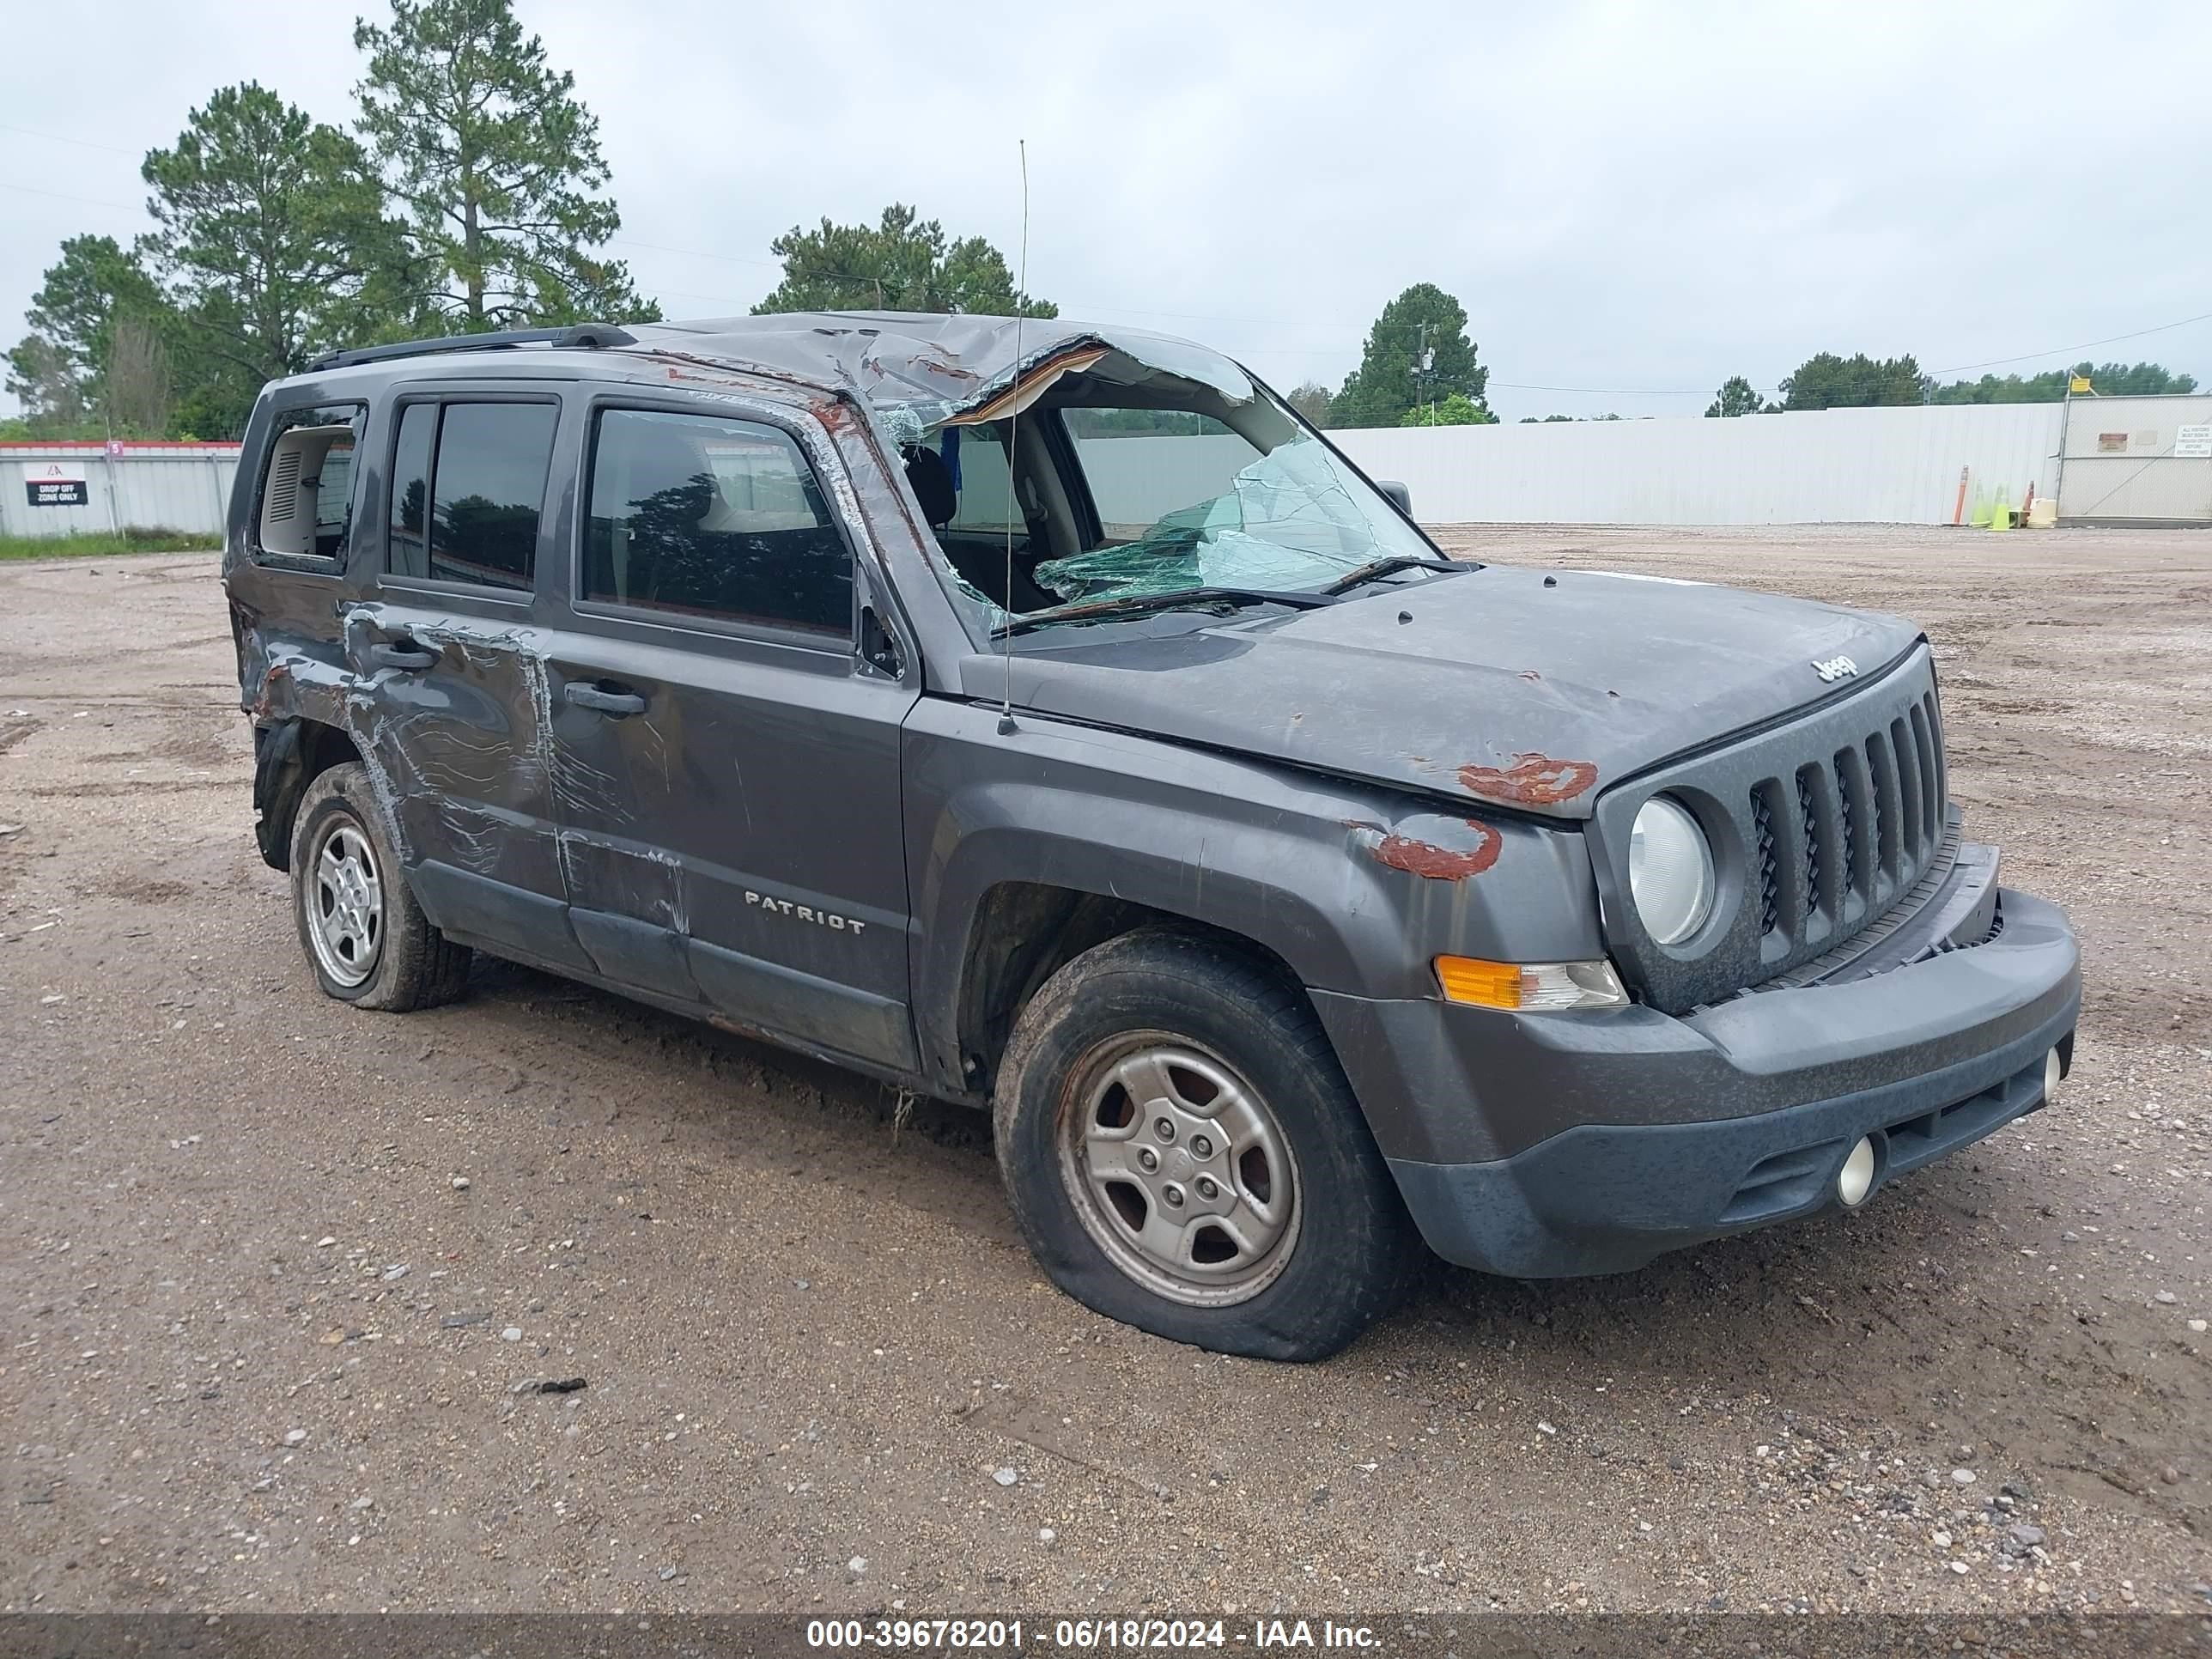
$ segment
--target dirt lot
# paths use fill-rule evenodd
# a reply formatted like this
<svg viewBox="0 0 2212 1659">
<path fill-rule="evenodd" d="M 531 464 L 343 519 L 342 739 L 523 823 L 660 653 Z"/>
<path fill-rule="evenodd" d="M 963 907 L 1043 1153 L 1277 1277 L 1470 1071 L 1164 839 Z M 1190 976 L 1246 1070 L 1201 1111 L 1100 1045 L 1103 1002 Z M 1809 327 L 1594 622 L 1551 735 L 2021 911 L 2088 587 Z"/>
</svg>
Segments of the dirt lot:
<svg viewBox="0 0 2212 1659">
<path fill-rule="evenodd" d="M 1956 782 L 1972 831 L 2006 845 L 2008 879 L 2068 903 L 2085 940 L 2089 988 L 2074 1080 L 2059 1107 L 1887 1191 L 1866 1211 L 1697 1250 L 1616 1280 L 1527 1285 L 1439 1270 L 1417 1304 L 1334 1363 L 1297 1370 L 1200 1355 L 1102 1322 L 1046 1286 L 1014 1237 L 981 1126 L 947 1108 L 900 1124 L 875 1086 L 533 973 L 485 963 L 462 1005 L 398 1018 L 323 1000 L 301 959 L 283 879 L 258 861 L 249 831 L 248 750 L 212 556 L 173 556 L 0 568 L 0 1607 L 1321 1612 L 1417 1608 L 2195 1608 L 2212 1599 L 2212 533 L 1455 532 L 1453 544 L 1492 557 L 1735 580 L 1913 614 L 1938 642 Z M 517 1394 L 524 1379 L 579 1377 L 579 1393 Z"/>
</svg>

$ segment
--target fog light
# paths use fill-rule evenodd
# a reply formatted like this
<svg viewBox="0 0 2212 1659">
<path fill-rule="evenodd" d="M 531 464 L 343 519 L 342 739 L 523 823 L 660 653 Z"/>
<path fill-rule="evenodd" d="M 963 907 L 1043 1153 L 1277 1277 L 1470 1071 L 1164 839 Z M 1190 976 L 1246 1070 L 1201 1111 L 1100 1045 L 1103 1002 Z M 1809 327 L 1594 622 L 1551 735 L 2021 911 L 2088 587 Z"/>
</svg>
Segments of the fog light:
<svg viewBox="0 0 2212 1659">
<path fill-rule="evenodd" d="M 1876 1165 L 1875 1148 L 1870 1138 L 1863 1135 L 1852 1147 L 1842 1168 L 1837 1184 L 1838 1195 L 1844 1206 L 1855 1208 L 1865 1200 L 1873 1185 Z"/>
<path fill-rule="evenodd" d="M 2044 1075 L 2043 1103 L 2047 1106 L 2054 1100 L 2063 1076 L 2063 1065 L 2058 1050 L 2055 1048 L 2047 1054 Z"/>
</svg>

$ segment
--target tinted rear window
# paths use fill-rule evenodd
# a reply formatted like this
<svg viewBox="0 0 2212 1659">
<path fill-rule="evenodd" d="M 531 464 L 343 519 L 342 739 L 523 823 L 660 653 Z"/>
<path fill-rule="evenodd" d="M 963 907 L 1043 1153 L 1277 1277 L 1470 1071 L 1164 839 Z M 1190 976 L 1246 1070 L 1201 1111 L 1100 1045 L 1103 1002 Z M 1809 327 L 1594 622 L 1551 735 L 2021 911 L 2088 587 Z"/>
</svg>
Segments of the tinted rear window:
<svg viewBox="0 0 2212 1659">
<path fill-rule="evenodd" d="M 414 404 L 404 410 L 395 453 L 389 568 L 392 574 L 526 591 L 532 585 L 536 547 L 558 409 L 551 404 L 456 402 L 443 405 Z M 422 507 L 426 499 L 431 506 L 426 523 Z"/>
</svg>

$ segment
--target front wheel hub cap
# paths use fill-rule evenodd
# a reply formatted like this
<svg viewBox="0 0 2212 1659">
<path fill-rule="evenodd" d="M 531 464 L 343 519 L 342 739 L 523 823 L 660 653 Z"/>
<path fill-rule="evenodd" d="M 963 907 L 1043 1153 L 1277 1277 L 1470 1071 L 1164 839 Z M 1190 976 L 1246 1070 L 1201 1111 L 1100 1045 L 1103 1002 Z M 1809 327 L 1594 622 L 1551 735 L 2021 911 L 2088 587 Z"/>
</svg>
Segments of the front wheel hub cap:
<svg viewBox="0 0 2212 1659">
<path fill-rule="evenodd" d="M 1073 1067 L 1062 1101 L 1058 1140 L 1062 1180 L 1085 1231 L 1124 1274 L 1166 1299 L 1194 1306 L 1230 1305 L 1255 1297 L 1278 1277 L 1291 1258 L 1301 1223 L 1299 1175 L 1287 1134 L 1256 1088 L 1224 1060 L 1178 1035 L 1150 1031 L 1125 1034 L 1097 1045 Z"/>
</svg>

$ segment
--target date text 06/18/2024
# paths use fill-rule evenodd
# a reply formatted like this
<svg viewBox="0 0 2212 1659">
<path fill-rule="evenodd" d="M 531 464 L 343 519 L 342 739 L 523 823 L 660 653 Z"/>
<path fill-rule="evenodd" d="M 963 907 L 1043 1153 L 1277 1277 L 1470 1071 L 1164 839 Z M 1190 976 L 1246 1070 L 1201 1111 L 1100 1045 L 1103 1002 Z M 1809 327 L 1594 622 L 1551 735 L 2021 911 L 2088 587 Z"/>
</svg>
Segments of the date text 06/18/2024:
<svg viewBox="0 0 2212 1659">
<path fill-rule="evenodd" d="M 1222 1620 L 1105 1619 L 1061 1620 L 1026 1628 L 1020 1619 L 811 1620 L 805 1631 L 808 1647 L 824 1650 L 1020 1651 L 1024 1646 L 1048 1646 L 1054 1650 L 1100 1651 L 1172 1650 L 1245 1646 L 1263 1650 L 1311 1648 L 1366 1650 L 1379 1650 L 1382 1642 L 1370 1626 L 1292 1619 L 1265 1619 L 1239 1627 Z"/>
</svg>

